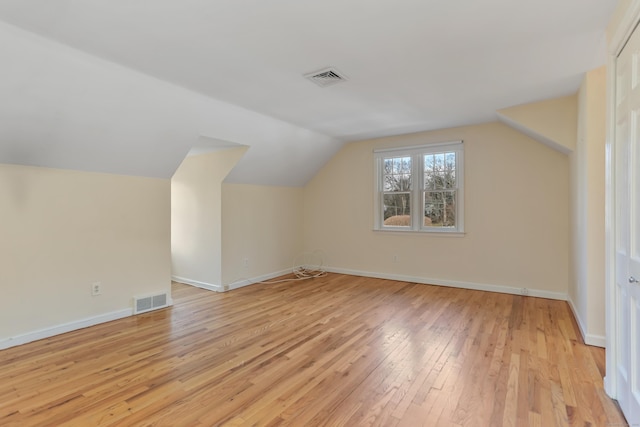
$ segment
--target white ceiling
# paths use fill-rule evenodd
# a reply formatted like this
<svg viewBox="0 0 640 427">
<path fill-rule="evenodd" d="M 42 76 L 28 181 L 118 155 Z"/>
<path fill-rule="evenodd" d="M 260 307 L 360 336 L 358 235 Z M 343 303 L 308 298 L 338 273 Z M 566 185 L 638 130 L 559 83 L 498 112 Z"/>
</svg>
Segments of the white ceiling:
<svg viewBox="0 0 640 427">
<path fill-rule="evenodd" d="M 205 138 L 251 147 L 229 178 L 233 181 L 302 186 L 345 141 L 495 120 L 497 109 L 576 92 L 584 72 L 605 63 L 605 28 L 617 0 L 541 0 L 524 2 L 509 0 L 327 0 L 320 2 L 293 0 L 0 0 L 0 54 L 4 58 L 0 73 L 0 161 L 151 176 L 170 176 L 186 153 Z M 301 76 L 332 65 L 348 76 L 349 81 L 321 89 Z"/>
</svg>

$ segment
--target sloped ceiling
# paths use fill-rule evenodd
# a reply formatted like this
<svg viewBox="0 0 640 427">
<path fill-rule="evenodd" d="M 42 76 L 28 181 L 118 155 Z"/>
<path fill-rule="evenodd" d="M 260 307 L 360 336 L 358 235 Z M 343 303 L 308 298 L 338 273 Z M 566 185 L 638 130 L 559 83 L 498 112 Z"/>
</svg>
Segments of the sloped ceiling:
<svg viewBox="0 0 640 427">
<path fill-rule="evenodd" d="M 444 1 L 422 0 L 375 1 L 365 0 L 310 2 L 295 0 L 154 0 L 0 0 L 0 92 L 0 162 L 26 164 L 169 178 L 190 149 L 205 142 L 249 145 L 249 150 L 228 177 L 229 181 L 283 185 L 302 185 L 347 141 L 495 120 L 496 109 L 576 93 L 584 72 L 605 63 L 605 27 L 617 1 L 613 0 L 541 0 L 532 3 L 509 0 L 478 0 Z M 303 74 L 334 65 L 350 80 L 323 89 L 301 78 Z"/>
<path fill-rule="evenodd" d="M 508 125 L 555 150 L 568 154 L 575 150 L 577 142 L 578 114 L 578 95 L 574 95 L 551 99 L 528 104 L 515 106 L 497 111 L 498 119 Z"/>
</svg>

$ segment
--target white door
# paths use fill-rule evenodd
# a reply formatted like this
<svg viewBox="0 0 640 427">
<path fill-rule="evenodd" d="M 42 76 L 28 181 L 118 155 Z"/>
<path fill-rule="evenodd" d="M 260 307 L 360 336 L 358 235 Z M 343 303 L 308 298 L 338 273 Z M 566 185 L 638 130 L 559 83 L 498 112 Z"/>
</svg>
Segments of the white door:
<svg viewBox="0 0 640 427">
<path fill-rule="evenodd" d="M 615 189 L 615 278 L 616 332 L 617 398 L 628 422 L 632 425 L 640 424 L 640 282 L 640 202 L 640 30 L 636 30 L 617 59 L 616 68 L 616 127 L 614 151 Z"/>
</svg>

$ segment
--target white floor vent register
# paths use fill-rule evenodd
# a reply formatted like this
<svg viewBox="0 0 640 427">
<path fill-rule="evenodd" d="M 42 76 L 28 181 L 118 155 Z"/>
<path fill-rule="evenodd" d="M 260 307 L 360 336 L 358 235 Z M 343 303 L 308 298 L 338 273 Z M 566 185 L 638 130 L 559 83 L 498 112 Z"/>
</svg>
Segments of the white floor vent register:
<svg viewBox="0 0 640 427">
<path fill-rule="evenodd" d="M 134 297 L 134 314 L 138 314 L 166 307 L 170 305 L 170 302 L 167 293 L 163 293 L 159 294 L 140 297 Z"/>
</svg>

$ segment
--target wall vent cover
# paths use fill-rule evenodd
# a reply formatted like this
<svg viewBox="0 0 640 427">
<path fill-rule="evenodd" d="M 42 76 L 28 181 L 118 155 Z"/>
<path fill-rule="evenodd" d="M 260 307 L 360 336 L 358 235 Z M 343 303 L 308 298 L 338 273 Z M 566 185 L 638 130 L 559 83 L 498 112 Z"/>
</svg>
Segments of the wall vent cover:
<svg viewBox="0 0 640 427">
<path fill-rule="evenodd" d="M 304 77 L 321 87 L 325 87 L 348 80 L 345 75 L 339 72 L 334 68 L 329 67 L 315 72 L 309 73 L 304 75 Z"/>
<path fill-rule="evenodd" d="M 160 294 L 152 295 L 141 297 L 134 297 L 134 314 L 138 314 L 162 308 L 169 306 L 169 301 L 167 293 L 162 293 Z"/>
</svg>

